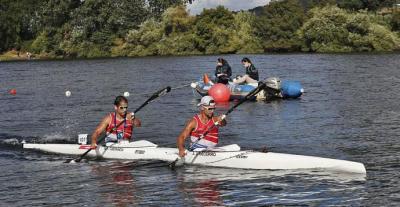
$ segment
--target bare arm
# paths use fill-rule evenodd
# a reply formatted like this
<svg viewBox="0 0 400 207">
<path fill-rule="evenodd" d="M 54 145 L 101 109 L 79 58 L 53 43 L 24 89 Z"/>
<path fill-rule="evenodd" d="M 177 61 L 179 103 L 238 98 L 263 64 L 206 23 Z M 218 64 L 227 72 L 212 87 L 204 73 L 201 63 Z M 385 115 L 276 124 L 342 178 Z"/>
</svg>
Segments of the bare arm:
<svg viewBox="0 0 400 207">
<path fill-rule="evenodd" d="M 107 116 L 103 118 L 103 119 L 96 128 L 92 134 L 91 139 L 91 146 L 94 147 L 97 145 L 97 140 L 101 133 L 103 133 L 106 129 L 111 118 L 108 114 Z"/>
<path fill-rule="evenodd" d="M 184 157 L 185 155 L 185 148 L 184 146 L 185 140 L 195 128 L 196 127 L 196 123 L 194 119 L 193 118 L 187 122 L 185 127 L 180 134 L 177 139 L 177 146 L 179 150 L 179 155 L 180 157 Z"/>
</svg>

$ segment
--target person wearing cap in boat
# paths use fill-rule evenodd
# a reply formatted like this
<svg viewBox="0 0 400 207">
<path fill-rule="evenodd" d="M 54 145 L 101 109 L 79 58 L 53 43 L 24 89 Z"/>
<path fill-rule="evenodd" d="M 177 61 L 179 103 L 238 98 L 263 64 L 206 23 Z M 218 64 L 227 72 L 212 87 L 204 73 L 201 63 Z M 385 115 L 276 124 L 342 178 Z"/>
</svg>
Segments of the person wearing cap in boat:
<svg viewBox="0 0 400 207">
<path fill-rule="evenodd" d="M 259 76 L 258 71 L 252 63 L 249 58 L 246 57 L 241 60 L 241 62 L 246 70 L 246 74 L 242 76 L 239 76 L 234 79 L 233 78 L 233 82 L 237 84 L 246 83 L 257 83 L 259 80 Z"/>
<path fill-rule="evenodd" d="M 218 83 L 228 84 L 229 81 L 232 75 L 232 71 L 230 66 L 226 60 L 222 58 L 218 58 L 217 60 L 217 64 L 215 72 L 215 82 Z"/>
<path fill-rule="evenodd" d="M 198 105 L 199 107 L 200 113 L 196 115 L 187 122 L 185 127 L 180 134 L 177 139 L 177 146 L 179 150 L 179 156 L 184 158 L 185 154 L 185 150 L 184 143 L 186 138 L 190 136 L 191 140 L 191 144 L 190 149 L 193 150 L 197 148 L 211 148 L 216 146 L 218 142 L 218 127 L 226 125 L 225 115 L 217 116 L 214 115 L 215 105 L 214 99 L 210 96 L 204 96 Z"/>
<path fill-rule="evenodd" d="M 114 109 L 115 111 L 105 116 L 100 123 L 96 128 L 91 137 L 91 145 L 94 149 L 96 146 L 98 137 L 104 132 L 106 132 L 105 142 L 117 142 L 123 140 L 130 140 L 132 136 L 133 128 L 141 126 L 141 122 L 139 118 L 135 117 L 133 113 L 128 113 L 127 108 L 128 110 L 128 100 L 123 96 L 117 96 L 114 102 Z M 119 123 L 124 122 L 121 124 Z"/>
</svg>

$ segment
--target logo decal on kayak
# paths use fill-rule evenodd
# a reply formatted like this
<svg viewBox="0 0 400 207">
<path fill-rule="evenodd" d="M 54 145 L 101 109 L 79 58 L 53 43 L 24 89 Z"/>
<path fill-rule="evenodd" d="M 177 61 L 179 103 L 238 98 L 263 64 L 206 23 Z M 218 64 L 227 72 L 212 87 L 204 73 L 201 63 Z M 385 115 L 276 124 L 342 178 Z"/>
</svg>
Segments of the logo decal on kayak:
<svg viewBox="0 0 400 207">
<path fill-rule="evenodd" d="M 135 150 L 135 152 L 133 153 L 138 154 L 144 154 L 146 152 L 143 150 Z"/>
<path fill-rule="evenodd" d="M 248 156 L 242 155 L 239 154 L 239 155 L 234 156 L 239 159 L 247 159 Z"/>
<path fill-rule="evenodd" d="M 196 155 L 197 153 L 197 156 L 216 156 L 216 152 L 208 151 L 201 151 L 199 152 L 193 152 L 193 155 Z"/>
<path fill-rule="evenodd" d="M 110 147 L 109 149 L 112 151 L 124 151 L 124 149 L 120 147 Z"/>
</svg>

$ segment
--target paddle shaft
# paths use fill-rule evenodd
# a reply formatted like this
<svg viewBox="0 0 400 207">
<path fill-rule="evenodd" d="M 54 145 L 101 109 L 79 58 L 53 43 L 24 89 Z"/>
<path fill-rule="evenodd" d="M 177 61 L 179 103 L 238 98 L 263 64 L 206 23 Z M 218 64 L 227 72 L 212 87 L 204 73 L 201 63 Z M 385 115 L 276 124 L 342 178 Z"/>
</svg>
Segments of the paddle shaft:
<svg viewBox="0 0 400 207">
<path fill-rule="evenodd" d="M 157 98 L 164 95 L 172 90 L 170 86 L 167 87 L 160 90 L 155 93 L 140 106 L 133 112 L 136 113 L 140 110 L 145 106 Z M 74 162 L 79 162 L 93 149 L 91 148 L 89 149 L 78 158 L 74 160 L 76 161 Z M 121 122 L 113 128 L 112 129 L 109 133 L 111 133 L 119 127 L 123 122 Z M 96 144 L 98 144 L 102 142 L 107 136 L 107 134 L 102 137 L 102 138 L 98 140 Z"/>
</svg>

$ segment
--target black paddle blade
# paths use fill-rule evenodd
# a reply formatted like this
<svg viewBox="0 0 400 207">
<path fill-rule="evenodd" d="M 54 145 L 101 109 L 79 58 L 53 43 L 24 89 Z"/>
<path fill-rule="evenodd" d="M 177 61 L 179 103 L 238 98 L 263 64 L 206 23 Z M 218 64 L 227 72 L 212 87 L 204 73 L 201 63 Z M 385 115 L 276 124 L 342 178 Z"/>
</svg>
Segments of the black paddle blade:
<svg viewBox="0 0 400 207">
<path fill-rule="evenodd" d="M 81 157 L 74 160 L 75 162 L 79 162 L 83 159 Z"/>
<path fill-rule="evenodd" d="M 133 112 L 136 113 L 140 110 L 145 106 L 157 98 L 162 96 L 166 94 L 171 91 L 171 87 L 169 86 L 167 86 L 167 87 L 160 90 L 156 92 L 148 99 L 139 107 Z"/>
<path fill-rule="evenodd" d="M 164 91 L 162 95 L 161 93 L 160 96 L 162 96 L 166 94 L 171 91 L 171 87 L 169 86 L 168 85 L 165 89 L 165 93 Z"/>
<path fill-rule="evenodd" d="M 63 162 L 66 163 L 76 163 L 81 161 L 82 159 L 79 158 L 75 159 L 69 158 L 65 161 Z"/>
<path fill-rule="evenodd" d="M 66 163 L 74 163 L 79 162 L 83 159 L 78 158 L 76 159 L 69 158 L 65 161 L 63 162 Z"/>
<path fill-rule="evenodd" d="M 172 162 L 168 165 L 172 170 L 176 169 L 176 167 L 181 166 L 183 166 L 185 162 L 184 157 L 182 158 L 179 157 L 177 158 Z"/>
<path fill-rule="evenodd" d="M 172 168 L 170 169 L 175 170 L 176 165 L 176 161 L 177 162 L 179 158 L 176 159 L 176 160 L 170 163 L 169 162 L 169 166 L 168 164 L 169 168 Z"/>
<path fill-rule="evenodd" d="M 66 163 L 71 163 L 72 159 L 73 160 L 75 159 L 69 158 L 63 162 Z"/>
<path fill-rule="evenodd" d="M 155 99 L 156 98 L 163 96 L 171 91 L 171 87 L 169 86 L 167 86 L 167 87 L 160 90 L 155 93 L 150 97 L 148 101 L 151 101 Z"/>
</svg>

